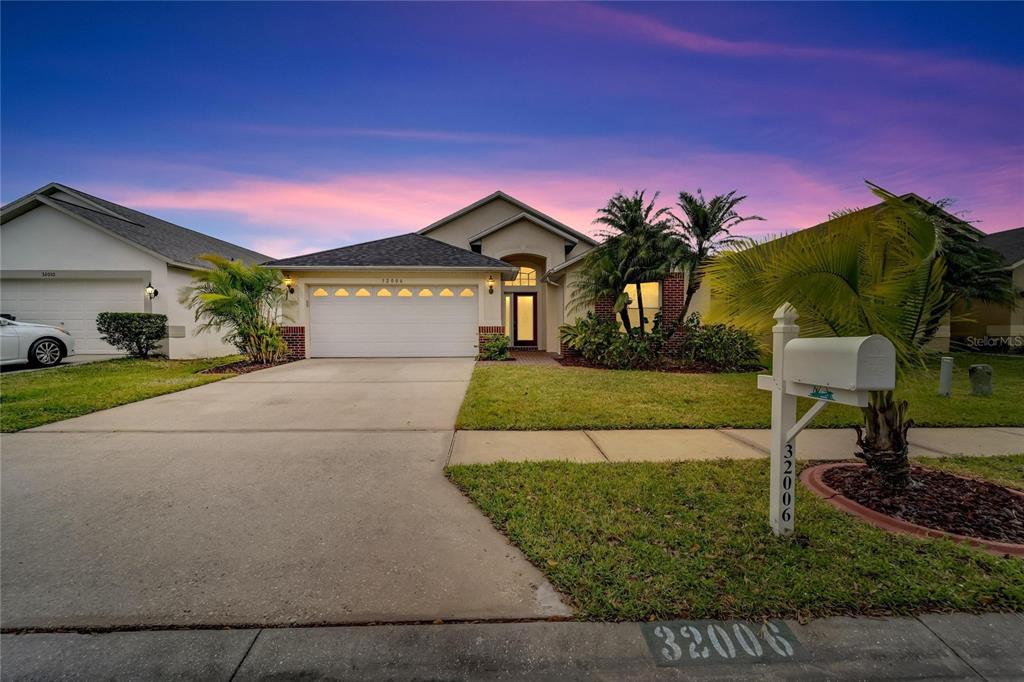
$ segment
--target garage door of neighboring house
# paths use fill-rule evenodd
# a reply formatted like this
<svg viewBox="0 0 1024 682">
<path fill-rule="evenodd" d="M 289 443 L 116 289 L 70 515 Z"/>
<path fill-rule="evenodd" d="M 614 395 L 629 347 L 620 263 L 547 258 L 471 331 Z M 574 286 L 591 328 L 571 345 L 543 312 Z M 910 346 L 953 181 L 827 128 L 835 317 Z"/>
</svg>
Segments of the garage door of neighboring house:
<svg viewBox="0 0 1024 682">
<path fill-rule="evenodd" d="M 310 288 L 310 356 L 315 357 L 443 357 L 476 356 L 478 336 L 478 309 L 477 290 L 475 286 L 423 287 L 330 286 Z"/>
<path fill-rule="evenodd" d="M 28 280 L 4 279 L 0 284 L 0 312 L 14 315 L 18 321 L 57 325 L 62 326 L 75 338 L 76 354 L 104 353 L 121 353 L 101 340 L 96 328 L 96 315 L 101 312 L 144 312 L 142 286 L 138 281 L 121 279 L 107 280 L 64 279 L 56 280 Z"/>
</svg>

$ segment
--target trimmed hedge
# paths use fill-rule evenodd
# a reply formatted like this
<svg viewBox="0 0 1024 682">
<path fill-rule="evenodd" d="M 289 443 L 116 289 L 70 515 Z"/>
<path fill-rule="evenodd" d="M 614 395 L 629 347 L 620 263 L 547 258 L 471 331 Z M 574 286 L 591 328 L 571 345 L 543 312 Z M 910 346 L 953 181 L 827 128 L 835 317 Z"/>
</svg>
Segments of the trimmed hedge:
<svg viewBox="0 0 1024 682">
<path fill-rule="evenodd" d="M 167 316 L 162 314 L 114 312 L 102 312 L 97 315 L 97 327 L 102 339 L 111 345 L 137 358 L 146 358 L 159 347 L 162 341 L 167 335 Z"/>
</svg>

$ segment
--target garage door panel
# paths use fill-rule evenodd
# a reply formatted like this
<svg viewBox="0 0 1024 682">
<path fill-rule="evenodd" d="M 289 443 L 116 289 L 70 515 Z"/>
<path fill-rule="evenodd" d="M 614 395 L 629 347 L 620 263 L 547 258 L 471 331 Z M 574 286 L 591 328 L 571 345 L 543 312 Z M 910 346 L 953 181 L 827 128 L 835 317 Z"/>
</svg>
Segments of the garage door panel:
<svg viewBox="0 0 1024 682">
<path fill-rule="evenodd" d="M 314 357 L 406 357 L 429 356 L 449 357 L 472 356 L 476 354 L 478 307 L 477 297 L 439 296 L 440 289 L 435 289 L 433 297 L 398 297 L 396 288 L 390 297 L 376 296 L 377 288 L 366 287 L 374 295 L 367 297 L 312 297 L 310 305 L 310 354 Z M 467 287 L 452 288 L 456 293 Z M 361 287 L 349 287 L 353 293 Z"/>
<path fill-rule="evenodd" d="M 116 353 L 120 352 L 100 339 L 96 326 L 96 316 L 101 312 L 143 312 L 143 305 L 141 283 L 131 280 L 4 280 L 0 284 L 0 311 L 14 315 L 20 321 L 63 326 L 75 337 L 76 353 Z"/>
</svg>

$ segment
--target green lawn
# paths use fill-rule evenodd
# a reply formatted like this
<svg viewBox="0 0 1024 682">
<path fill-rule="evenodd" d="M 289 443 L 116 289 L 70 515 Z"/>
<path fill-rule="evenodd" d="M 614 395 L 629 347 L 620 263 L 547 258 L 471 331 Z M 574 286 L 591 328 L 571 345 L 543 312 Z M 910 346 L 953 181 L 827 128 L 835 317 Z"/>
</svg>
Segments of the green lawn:
<svg viewBox="0 0 1024 682">
<path fill-rule="evenodd" d="M 940 469 L 961 475 L 989 480 L 1005 486 L 1024 490 L 1024 454 L 996 457 L 953 457 L 937 459 L 929 458 L 916 459 L 915 463 L 927 467 Z"/>
<path fill-rule="evenodd" d="M 458 429 L 498 430 L 666 428 L 708 428 L 717 427 L 766 428 L 770 426 L 770 401 L 768 392 L 756 389 L 756 373 L 728 374 L 679 374 L 643 371 L 616 371 L 561 367 L 518 366 L 513 362 L 476 368 L 458 419 Z M 954 394 L 950 399 L 937 396 L 937 364 L 901 379 L 898 392 L 909 401 L 911 416 L 919 426 L 1024 426 L 1024 356 L 984 356 L 955 353 Z M 975 363 L 987 363 L 993 366 L 995 395 L 988 397 L 971 396 L 966 367 Z M 859 423 L 859 413 L 854 407 L 831 406 L 815 419 L 813 426 L 842 427 Z M 812 401 L 801 400 L 800 411 L 807 409 Z"/>
<path fill-rule="evenodd" d="M 767 530 L 768 462 L 760 461 L 586 464 L 550 462 L 455 466 L 448 469 L 448 475 L 577 608 L 581 619 L 612 620 L 797 617 L 805 618 L 839 614 L 905 614 L 933 610 L 1024 610 L 1024 559 L 998 557 L 942 539 L 910 539 L 881 531 L 829 506 L 799 486 L 795 537 L 778 539 Z"/>
<path fill-rule="evenodd" d="M 200 370 L 238 360 L 238 356 L 212 359 L 190 360 L 151 360 L 119 359 L 32 372 L 7 373 L 0 375 L 0 432 L 12 432 L 74 417 L 120 405 L 217 381 L 232 375 L 195 374 Z"/>
</svg>

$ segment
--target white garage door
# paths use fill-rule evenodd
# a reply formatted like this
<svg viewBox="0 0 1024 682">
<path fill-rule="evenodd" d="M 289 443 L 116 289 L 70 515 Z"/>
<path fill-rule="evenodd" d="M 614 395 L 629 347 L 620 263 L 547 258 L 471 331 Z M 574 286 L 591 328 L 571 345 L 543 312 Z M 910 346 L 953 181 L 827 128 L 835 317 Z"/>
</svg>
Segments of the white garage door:
<svg viewBox="0 0 1024 682">
<path fill-rule="evenodd" d="M 434 287 L 352 287 L 323 286 L 310 288 L 310 356 L 315 357 L 436 357 L 476 356 L 478 336 L 478 304 L 476 287 L 468 286 Z"/>
<path fill-rule="evenodd" d="M 14 315 L 18 321 L 61 325 L 75 337 L 75 353 L 121 353 L 101 340 L 96 329 L 96 317 L 99 312 L 143 312 L 143 286 L 139 281 L 119 279 L 113 280 L 28 280 L 4 279 L 0 284 L 0 312 Z"/>
</svg>

